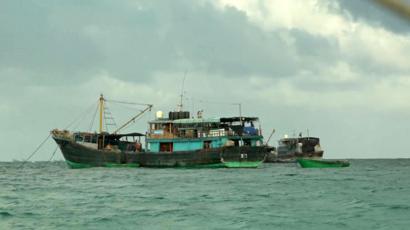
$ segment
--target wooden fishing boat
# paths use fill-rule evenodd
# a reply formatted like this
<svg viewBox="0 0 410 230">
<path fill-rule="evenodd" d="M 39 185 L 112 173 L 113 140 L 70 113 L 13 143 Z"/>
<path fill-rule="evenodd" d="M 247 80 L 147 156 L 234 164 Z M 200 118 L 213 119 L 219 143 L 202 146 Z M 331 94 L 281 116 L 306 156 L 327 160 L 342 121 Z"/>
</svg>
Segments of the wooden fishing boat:
<svg viewBox="0 0 410 230">
<path fill-rule="evenodd" d="M 351 164 L 346 160 L 328 160 L 310 159 L 298 158 L 297 161 L 302 168 L 334 168 L 347 167 Z"/>
<path fill-rule="evenodd" d="M 260 128 L 254 127 L 259 118 L 241 116 L 237 117 L 205 118 L 200 114 L 196 117 L 192 117 L 189 112 L 181 111 L 169 112 L 169 117 L 164 117 L 162 112 L 158 110 L 155 120 L 148 121 L 149 129 L 145 134 L 135 132 L 131 133 L 121 133 L 119 132 L 152 108 L 152 105 L 146 104 L 146 108 L 120 127 L 111 133 L 104 129 L 104 110 L 106 99 L 101 95 L 99 102 L 100 115 L 99 132 L 72 132 L 65 130 L 52 130 L 51 135 L 60 148 L 69 167 L 73 168 L 94 167 L 210 167 L 220 166 L 230 168 L 249 167 L 256 167 L 264 160 L 267 153 L 273 148 L 263 144 L 263 137 Z M 225 160 L 224 164 L 221 159 Z"/>
<path fill-rule="evenodd" d="M 298 158 L 311 159 L 321 159 L 324 153 L 320 145 L 320 138 L 316 137 L 309 136 L 302 137 L 302 134 L 299 134 L 299 137 L 289 137 L 286 135 L 281 139 L 279 140 L 279 144 L 276 150 L 267 156 L 266 162 L 277 163 L 295 163 Z"/>
</svg>

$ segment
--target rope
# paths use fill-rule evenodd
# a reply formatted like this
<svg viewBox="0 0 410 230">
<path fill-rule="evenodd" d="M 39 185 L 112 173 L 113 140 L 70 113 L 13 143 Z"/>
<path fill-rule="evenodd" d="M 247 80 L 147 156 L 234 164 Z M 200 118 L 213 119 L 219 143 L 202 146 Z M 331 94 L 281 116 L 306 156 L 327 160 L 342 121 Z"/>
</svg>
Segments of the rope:
<svg viewBox="0 0 410 230">
<path fill-rule="evenodd" d="M 70 124 L 69 122 L 69 126 L 68 124 L 64 129 L 67 129 L 73 125 L 77 122 L 78 122 L 79 119 L 87 115 L 90 109 L 91 110 L 93 107 L 94 109 L 95 103 L 94 101 L 90 107 L 86 107 L 88 108 L 82 113 L 81 113 L 76 117 L 75 118 Z M 77 124 L 74 129 L 80 125 L 78 124 Z M 81 120 L 80 121 L 81 123 Z"/>
<path fill-rule="evenodd" d="M 117 129 L 117 125 L 115 121 L 114 117 L 110 109 L 106 103 L 104 114 L 104 122 L 107 132 L 109 131 L 108 127 L 110 126 L 114 126 L 115 128 L 116 129 Z"/>
<path fill-rule="evenodd" d="M 106 100 L 107 102 L 111 102 L 121 104 L 137 105 L 147 106 L 150 104 L 139 103 L 127 102 L 123 101 L 111 100 Z"/>
<path fill-rule="evenodd" d="M 98 111 L 99 105 L 97 105 L 96 109 L 93 116 L 92 120 L 90 124 L 89 131 L 91 132 L 92 131 L 92 127 L 93 127 L 96 115 Z"/>
<path fill-rule="evenodd" d="M 53 158 L 54 157 L 56 152 L 57 152 L 58 146 L 57 146 L 52 154 L 51 158 L 47 161 L 50 162 Z"/>
<path fill-rule="evenodd" d="M 123 109 L 125 109 L 129 111 L 134 111 L 136 110 L 141 111 L 143 110 L 139 109 L 138 108 L 139 105 L 135 105 L 121 104 L 110 103 L 110 105 L 114 105 L 117 109 L 117 107 Z"/>
<path fill-rule="evenodd" d="M 141 116 L 135 119 L 131 122 L 122 128 L 121 127 L 121 131 L 122 129 L 126 129 L 130 127 L 131 125 L 136 123 L 136 121 L 138 121 L 145 117 L 144 115 L 146 114 L 142 114 Z"/>
<path fill-rule="evenodd" d="M 38 151 L 46 142 L 50 137 L 51 136 L 51 132 L 44 141 L 36 148 L 34 152 L 30 154 L 30 156 L 18 167 L 20 168 L 32 158 Z"/>
</svg>

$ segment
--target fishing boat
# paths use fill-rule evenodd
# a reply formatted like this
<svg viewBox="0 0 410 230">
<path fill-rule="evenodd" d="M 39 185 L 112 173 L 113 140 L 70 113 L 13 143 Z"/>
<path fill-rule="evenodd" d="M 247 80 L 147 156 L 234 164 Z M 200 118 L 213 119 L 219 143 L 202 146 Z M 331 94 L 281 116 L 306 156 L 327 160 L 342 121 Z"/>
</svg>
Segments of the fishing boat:
<svg viewBox="0 0 410 230">
<path fill-rule="evenodd" d="M 281 139 L 279 141 L 279 145 L 275 151 L 268 155 L 267 162 L 283 163 L 294 163 L 298 158 L 302 158 L 321 159 L 324 153 L 320 145 L 320 138 L 316 137 L 309 136 L 302 136 L 301 132 L 298 137 L 289 137 L 286 135 Z"/>
<path fill-rule="evenodd" d="M 149 128 L 145 134 L 136 132 L 128 133 L 120 133 L 120 131 L 138 118 L 144 113 L 152 109 L 152 105 L 147 104 L 145 109 L 133 117 L 123 125 L 110 134 L 103 129 L 104 104 L 106 100 L 101 94 L 99 101 L 100 115 L 99 132 L 73 132 L 55 129 L 51 131 L 52 136 L 60 148 L 67 163 L 71 168 L 90 167 L 200 167 L 206 166 L 213 167 L 219 166 L 224 167 L 245 166 L 249 167 L 263 161 L 266 155 L 273 148 L 263 144 L 263 138 L 260 127 L 256 129 L 257 117 L 247 117 L 243 116 L 214 118 L 203 118 L 202 112 L 197 113 L 197 117 L 192 117 L 188 111 L 171 111 L 166 118 L 163 112 L 158 111 L 154 120 L 148 122 Z"/>
<path fill-rule="evenodd" d="M 310 159 L 298 158 L 297 161 L 302 168 L 334 168 L 347 167 L 351 164 L 348 161 L 344 160 L 326 160 L 314 159 Z"/>
</svg>

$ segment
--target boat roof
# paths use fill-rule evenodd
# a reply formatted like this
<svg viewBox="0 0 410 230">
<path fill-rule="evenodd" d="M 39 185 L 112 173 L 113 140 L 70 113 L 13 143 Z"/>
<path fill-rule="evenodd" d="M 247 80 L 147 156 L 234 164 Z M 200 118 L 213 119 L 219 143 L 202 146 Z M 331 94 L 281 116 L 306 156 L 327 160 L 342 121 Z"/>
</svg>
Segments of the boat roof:
<svg viewBox="0 0 410 230">
<path fill-rule="evenodd" d="M 220 121 L 223 122 L 232 122 L 243 121 L 247 122 L 254 121 L 258 121 L 258 117 L 223 117 L 225 118 L 220 118 Z"/>
<path fill-rule="evenodd" d="M 134 132 L 133 133 L 119 134 L 109 134 L 106 136 L 117 138 L 125 137 L 140 136 L 145 136 L 145 134 Z"/>
<path fill-rule="evenodd" d="M 212 123 L 231 122 L 243 121 L 247 122 L 254 121 L 258 121 L 258 117 L 223 117 L 221 118 L 194 118 L 178 119 L 174 120 L 166 119 L 159 119 L 152 121 L 148 122 L 151 123 L 163 124 L 165 123 L 182 124 L 186 124 L 205 123 Z"/>
<path fill-rule="evenodd" d="M 176 124 L 185 124 L 202 123 L 220 123 L 220 119 L 218 118 L 190 118 L 186 119 L 182 119 L 174 120 L 173 123 Z"/>
<path fill-rule="evenodd" d="M 205 123 L 220 123 L 220 119 L 218 118 L 189 118 L 185 119 L 179 119 L 175 120 L 165 119 L 160 119 L 148 122 L 151 123 L 165 123 L 182 124 L 186 124 Z"/>
<path fill-rule="evenodd" d="M 278 141 L 283 141 L 298 140 L 310 140 L 308 139 L 316 140 L 320 140 L 320 138 L 318 137 L 288 137 L 286 138 L 282 138 Z"/>
</svg>

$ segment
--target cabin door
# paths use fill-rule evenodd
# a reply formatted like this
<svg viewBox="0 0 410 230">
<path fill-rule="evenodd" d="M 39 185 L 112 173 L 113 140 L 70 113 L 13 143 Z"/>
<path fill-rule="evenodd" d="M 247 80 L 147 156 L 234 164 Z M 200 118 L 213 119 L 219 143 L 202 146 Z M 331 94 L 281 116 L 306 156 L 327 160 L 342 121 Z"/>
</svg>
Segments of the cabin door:
<svg viewBox="0 0 410 230">
<path fill-rule="evenodd" d="M 98 146 L 98 149 L 103 149 L 104 147 L 104 136 L 103 135 L 99 135 L 98 138 L 98 144 L 97 142 Z"/>
<path fill-rule="evenodd" d="M 160 152 L 173 152 L 173 143 L 160 143 Z"/>
<path fill-rule="evenodd" d="M 211 147 L 211 141 L 204 141 L 203 144 L 203 149 L 210 149 Z"/>
</svg>

